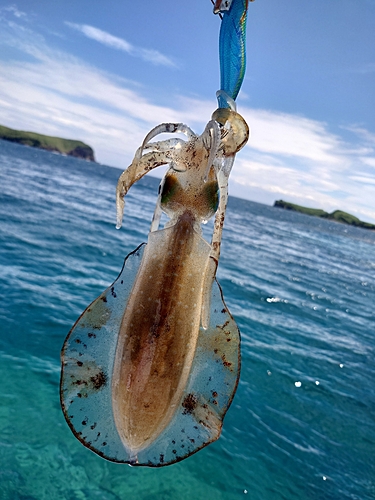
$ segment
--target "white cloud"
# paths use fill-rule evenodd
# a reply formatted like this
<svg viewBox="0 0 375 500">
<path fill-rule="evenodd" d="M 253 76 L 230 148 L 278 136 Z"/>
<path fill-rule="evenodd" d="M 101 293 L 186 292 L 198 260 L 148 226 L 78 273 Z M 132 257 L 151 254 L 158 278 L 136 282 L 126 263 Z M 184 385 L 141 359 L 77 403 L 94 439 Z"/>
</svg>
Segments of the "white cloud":
<svg viewBox="0 0 375 500">
<path fill-rule="evenodd" d="M 296 156 L 303 159 L 332 164 L 337 163 L 337 156 L 332 152 L 337 151 L 339 144 L 339 139 L 335 137 L 331 134 L 327 135 L 326 124 L 318 122 L 302 117 L 273 111 L 259 110 L 247 110 L 246 107 L 243 111 L 244 116 L 248 116 L 249 123 L 251 123 L 253 147 L 263 152 L 288 156 Z"/>
<path fill-rule="evenodd" d="M 375 156 L 371 156 L 373 157 L 360 157 L 360 159 L 362 163 L 371 167 L 375 169 Z"/>
<path fill-rule="evenodd" d="M 17 18 L 25 18 L 27 17 L 26 13 L 23 12 L 18 9 L 16 5 L 13 4 L 8 6 L 0 8 L 0 17 L 2 13 L 6 13 L 8 12 L 12 14 Z"/>
<path fill-rule="evenodd" d="M 330 133 L 326 125 L 320 123 L 320 127 L 314 122 L 291 115 L 284 115 L 278 123 L 278 113 L 269 114 L 277 135 L 275 142 L 270 149 L 267 145 L 267 127 L 263 128 L 257 118 L 257 110 L 247 110 L 245 117 L 249 123 L 255 123 L 258 128 L 258 135 L 253 134 L 247 147 L 239 153 L 232 176 L 233 186 L 239 189 L 242 196 L 246 196 L 246 188 L 254 201 L 270 203 L 279 198 L 314 208 L 320 208 L 330 211 L 341 209 L 352 213 L 365 220 L 375 220 L 375 205 L 374 176 L 369 175 L 367 161 L 355 153 L 356 148 Z M 301 155 L 299 145 L 294 146 L 294 141 L 300 141 L 306 145 L 305 155 Z M 285 141 L 278 149 L 278 137 L 283 137 Z M 285 127 L 285 122 L 289 117 L 289 124 Z M 284 144 L 289 144 L 288 149 Z"/>
<path fill-rule="evenodd" d="M 367 176 L 363 175 L 361 176 L 350 176 L 350 179 L 358 182 L 362 185 L 363 183 L 367 184 L 371 184 L 375 185 L 375 176 Z"/>
<path fill-rule="evenodd" d="M 26 61 L 0 60 L 0 108 L 1 124 L 15 128 L 82 140 L 94 147 L 98 161 L 123 168 L 128 165 L 147 132 L 160 122 L 185 122 L 198 132 L 202 131 L 215 107 L 215 102 L 196 98 L 173 96 L 174 107 L 158 105 L 156 98 L 152 101 L 144 97 L 138 85 L 102 71 L 73 56 L 47 46 L 40 37 L 24 29 L 11 39 L 3 37 L 3 42 L 10 43 L 33 58 Z M 252 129 L 252 136 L 247 146 L 238 154 L 231 178 L 231 193 L 269 204 L 279 197 L 299 204 L 328 210 L 343 209 L 365 220 L 375 221 L 374 197 L 374 149 L 373 134 L 362 127 L 351 127 L 354 139 L 350 141 L 329 131 L 329 125 L 300 116 L 269 110 L 253 109 L 243 106 L 240 110 Z"/>
<path fill-rule="evenodd" d="M 365 143 L 370 144 L 373 148 L 375 144 L 375 133 L 370 132 L 364 128 L 359 125 L 350 125 L 352 126 L 348 126 L 342 127 L 342 128 L 351 132 L 361 138 Z"/>
<path fill-rule="evenodd" d="M 158 51 L 153 49 L 147 49 L 134 46 L 122 38 L 117 37 L 95 27 L 88 25 L 65 22 L 66 25 L 83 33 L 87 37 L 114 49 L 121 50 L 133 56 L 140 57 L 146 61 L 156 65 L 162 65 L 171 67 L 176 66 L 172 60 Z"/>
</svg>

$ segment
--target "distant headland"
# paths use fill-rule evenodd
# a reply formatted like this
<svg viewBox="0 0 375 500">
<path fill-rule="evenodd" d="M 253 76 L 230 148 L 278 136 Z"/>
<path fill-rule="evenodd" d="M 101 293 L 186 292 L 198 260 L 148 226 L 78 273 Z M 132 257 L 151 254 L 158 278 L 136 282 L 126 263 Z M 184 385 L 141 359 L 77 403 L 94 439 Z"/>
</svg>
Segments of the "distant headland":
<svg viewBox="0 0 375 500">
<path fill-rule="evenodd" d="M 94 152 L 92 148 L 86 144 L 80 141 L 64 139 L 40 134 L 32 132 L 19 131 L 0 125 L 0 139 L 16 143 L 50 151 L 83 159 L 90 161 L 95 162 Z"/>
<path fill-rule="evenodd" d="M 375 230 L 375 225 L 369 223 L 363 222 L 356 217 L 343 211 L 337 210 L 331 213 L 326 212 L 320 209 L 313 209 L 286 202 L 282 200 L 278 200 L 274 202 L 274 206 L 276 207 L 298 212 L 308 215 L 319 217 L 350 225 L 367 229 Z"/>
</svg>

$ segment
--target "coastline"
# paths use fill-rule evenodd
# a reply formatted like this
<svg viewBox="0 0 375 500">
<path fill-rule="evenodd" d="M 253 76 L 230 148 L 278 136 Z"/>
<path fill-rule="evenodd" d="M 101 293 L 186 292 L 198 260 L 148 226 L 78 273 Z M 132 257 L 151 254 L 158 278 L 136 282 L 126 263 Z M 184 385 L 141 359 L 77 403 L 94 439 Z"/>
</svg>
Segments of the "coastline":
<svg viewBox="0 0 375 500">
<path fill-rule="evenodd" d="M 298 205 L 282 200 L 276 200 L 273 206 L 275 207 L 298 212 L 306 215 L 323 218 L 336 222 L 345 224 L 370 230 L 375 231 L 375 225 L 370 223 L 364 222 L 352 215 L 346 212 L 340 210 L 336 210 L 331 213 L 329 213 L 321 209 L 315 209 L 302 206 Z"/>
<path fill-rule="evenodd" d="M 90 146 L 81 141 L 59 138 L 60 137 L 49 136 L 37 133 L 17 130 L 4 126 L 0 125 L 0 139 L 39 149 L 42 149 L 60 154 L 83 159 L 96 163 L 94 151 Z"/>
</svg>

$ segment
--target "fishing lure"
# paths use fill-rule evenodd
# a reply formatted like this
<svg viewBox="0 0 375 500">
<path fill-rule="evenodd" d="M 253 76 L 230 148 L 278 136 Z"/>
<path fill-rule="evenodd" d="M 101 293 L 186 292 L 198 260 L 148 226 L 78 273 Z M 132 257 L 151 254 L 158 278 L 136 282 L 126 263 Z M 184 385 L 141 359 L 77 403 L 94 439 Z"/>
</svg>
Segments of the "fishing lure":
<svg viewBox="0 0 375 500">
<path fill-rule="evenodd" d="M 114 283 L 89 305 L 68 334 L 62 350 L 61 403 L 65 417 L 74 435 L 87 447 L 110 461 L 158 467 L 182 460 L 218 438 L 221 432 L 223 418 L 232 400 L 238 383 L 240 364 L 240 338 L 237 326 L 225 304 L 220 287 L 215 277 L 219 258 L 222 233 L 228 196 L 228 180 L 236 153 L 248 142 L 249 130 L 245 121 L 233 108 L 232 98 L 224 91 L 219 98 L 226 104 L 214 112 L 203 133 L 199 136 L 182 123 L 161 124 L 148 133 L 130 165 L 120 176 L 117 187 L 117 227 L 121 227 L 126 195 L 131 186 L 151 170 L 161 165 L 170 165 L 161 183 L 147 244 L 142 244 L 126 257 L 122 271 Z M 201 225 L 215 215 L 212 239 L 210 243 L 203 239 Z M 184 134 L 187 139 L 175 138 L 160 141 L 151 141 L 161 133 Z M 162 211 L 169 219 L 163 230 L 159 228 Z"/>
<path fill-rule="evenodd" d="M 217 94 L 219 107 L 234 107 L 234 102 L 237 97 L 245 75 L 246 67 L 246 29 L 248 2 L 252 2 L 255 0 L 216 0 L 216 2 L 212 1 L 214 5 L 213 13 L 218 14 L 222 17 L 219 39 L 220 72 L 221 76 L 221 87 Z M 229 101 L 228 96 L 233 99 Z"/>
</svg>

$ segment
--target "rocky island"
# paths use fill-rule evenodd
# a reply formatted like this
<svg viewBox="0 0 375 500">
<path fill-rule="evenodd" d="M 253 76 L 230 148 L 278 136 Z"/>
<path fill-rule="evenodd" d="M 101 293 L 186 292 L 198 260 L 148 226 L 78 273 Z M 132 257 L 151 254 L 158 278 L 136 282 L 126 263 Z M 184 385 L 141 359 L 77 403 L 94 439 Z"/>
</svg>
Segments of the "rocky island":
<svg viewBox="0 0 375 500">
<path fill-rule="evenodd" d="M 343 211 L 337 210 L 331 213 L 326 212 L 321 209 L 313 209 L 286 202 L 282 200 L 278 200 L 274 202 L 274 206 L 276 207 L 298 212 L 308 215 L 319 217 L 354 226 L 372 230 L 375 230 L 375 225 L 361 221 L 356 217 Z"/>
<path fill-rule="evenodd" d="M 20 131 L 16 130 L 0 125 L 0 139 L 50 151 L 83 159 L 90 161 L 95 162 L 94 152 L 92 148 L 86 144 L 80 141 L 64 139 L 40 134 L 32 132 Z"/>
</svg>

